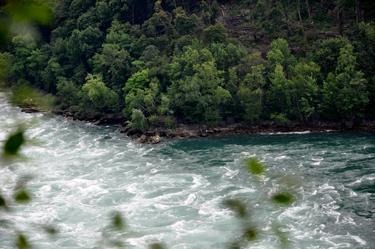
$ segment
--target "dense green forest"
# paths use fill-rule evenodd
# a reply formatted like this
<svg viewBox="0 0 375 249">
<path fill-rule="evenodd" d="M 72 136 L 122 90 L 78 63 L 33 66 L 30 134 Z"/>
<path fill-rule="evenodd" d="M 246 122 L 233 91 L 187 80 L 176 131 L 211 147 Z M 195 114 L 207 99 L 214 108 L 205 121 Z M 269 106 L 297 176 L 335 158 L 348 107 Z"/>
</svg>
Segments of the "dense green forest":
<svg viewBox="0 0 375 249">
<path fill-rule="evenodd" d="M 375 117 L 375 25 L 372 21 L 375 15 L 375 3 L 370 0 L 241 0 L 226 1 L 208 0 L 50 0 L 46 1 L 20 0 L 15 2 L 26 4 L 36 4 L 51 8 L 53 16 L 51 21 L 20 28 L 10 19 L 13 2 L 1 1 L 0 21 L 13 26 L 13 32 L 7 36 L 0 54 L 1 71 L 6 71 L 6 81 L 9 86 L 32 86 L 54 96 L 50 98 L 57 109 L 79 114 L 94 114 L 114 113 L 133 120 L 132 126 L 164 125 L 171 128 L 174 122 L 216 124 L 229 117 L 250 122 L 258 120 L 276 120 L 284 124 L 294 119 L 306 122 L 322 120 L 358 121 Z"/>
</svg>

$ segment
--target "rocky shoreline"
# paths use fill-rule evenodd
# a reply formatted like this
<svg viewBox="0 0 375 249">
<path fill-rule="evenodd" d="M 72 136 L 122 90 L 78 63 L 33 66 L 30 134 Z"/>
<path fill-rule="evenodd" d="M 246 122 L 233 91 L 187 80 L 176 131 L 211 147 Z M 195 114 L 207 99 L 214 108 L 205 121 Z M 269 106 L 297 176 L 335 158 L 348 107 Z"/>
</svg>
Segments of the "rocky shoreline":
<svg viewBox="0 0 375 249">
<path fill-rule="evenodd" d="M 283 125 L 275 121 L 257 121 L 251 124 L 244 122 L 237 123 L 231 118 L 227 118 L 226 121 L 214 126 L 210 126 L 198 124 L 188 124 L 178 123 L 176 128 L 172 130 L 161 126 L 151 126 L 149 130 L 144 131 L 129 129 L 126 125 L 126 118 L 122 116 L 117 116 L 112 114 L 102 115 L 79 115 L 66 111 L 59 111 L 54 113 L 65 117 L 69 120 L 77 120 L 90 122 L 96 125 L 102 125 L 106 124 L 116 125 L 120 128 L 120 132 L 125 134 L 140 143 L 150 143 L 154 144 L 160 142 L 161 138 L 183 138 L 206 137 L 232 135 L 260 133 L 267 133 L 304 132 L 308 131 L 313 132 L 338 131 L 375 131 L 375 120 L 368 121 L 364 121 L 356 123 L 344 121 L 340 122 L 328 121 L 307 122 L 293 121 L 287 124 Z M 40 110 L 33 108 L 22 108 L 22 111 L 28 113 L 37 112 Z"/>
</svg>

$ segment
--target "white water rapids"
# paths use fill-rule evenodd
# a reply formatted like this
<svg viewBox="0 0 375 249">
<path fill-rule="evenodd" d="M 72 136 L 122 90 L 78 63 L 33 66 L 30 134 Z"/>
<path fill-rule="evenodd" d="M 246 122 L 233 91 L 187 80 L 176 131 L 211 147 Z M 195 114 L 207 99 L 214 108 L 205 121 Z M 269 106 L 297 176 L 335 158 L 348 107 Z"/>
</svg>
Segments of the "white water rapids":
<svg viewBox="0 0 375 249">
<path fill-rule="evenodd" d="M 0 193 L 7 198 L 12 198 L 18 180 L 24 176 L 33 176 L 26 186 L 32 197 L 32 201 L 26 204 L 10 202 L 11 212 L 0 211 L 0 219 L 10 222 L 10 227 L 0 226 L 0 248 L 14 248 L 15 230 L 24 233 L 34 248 L 111 248 L 103 242 L 106 233 L 123 242 L 127 248 L 146 248 L 150 243 L 161 242 L 168 248 L 227 248 L 230 243 L 239 239 L 244 224 L 223 203 L 223 199 L 234 198 L 243 200 L 251 215 L 248 222 L 256 226 L 259 234 L 256 240 L 248 244 L 248 248 L 266 249 L 279 247 L 278 239 L 272 228 L 274 224 L 280 224 L 291 241 L 290 248 L 331 248 L 370 249 L 375 248 L 374 228 L 375 170 L 375 134 L 370 132 L 281 134 L 264 134 L 207 138 L 164 140 L 158 145 L 136 145 L 134 141 L 119 133 L 116 127 L 106 126 L 95 126 L 89 123 L 68 120 L 62 117 L 42 113 L 26 114 L 7 103 L 6 96 L 3 92 L 0 96 L 0 144 L 4 143 L 8 135 L 21 122 L 37 120 L 36 124 L 26 130 L 27 139 L 39 141 L 37 146 L 25 146 L 20 154 L 27 159 L 4 164 L 0 168 Z M 294 188 L 296 200 L 291 206 L 279 206 L 270 201 L 270 196 L 290 183 L 295 183 L 299 186 Z M 243 158 L 259 156 L 267 167 L 264 177 L 257 181 L 243 169 Z M 110 225 L 110 217 L 115 209 L 125 217 L 126 229 L 117 233 Z M 50 238 L 41 228 L 46 225 L 52 225 L 59 230 L 55 238 Z"/>
</svg>

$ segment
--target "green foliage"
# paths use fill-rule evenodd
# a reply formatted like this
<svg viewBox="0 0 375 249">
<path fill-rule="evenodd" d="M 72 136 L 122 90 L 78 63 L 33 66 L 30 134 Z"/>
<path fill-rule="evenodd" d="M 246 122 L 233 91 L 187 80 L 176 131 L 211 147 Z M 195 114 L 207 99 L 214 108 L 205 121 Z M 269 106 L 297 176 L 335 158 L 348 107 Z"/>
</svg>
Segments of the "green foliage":
<svg viewBox="0 0 375 249">
<path fill-rule="evenodd" d="M 30 245 L 29 245 L 25 236 L 21 234 L 19 234 L 17 239 L 16 244 L 17 248 L 20 249 L 30 248 Z"/>
<path fill-rule="evenodd" d="M 153 243 L 149 245 L 149 248 L 152 249 L 161 249 L 166 248 L 164 246 L 159 243 Z"/>
<path fill-rule="evenodd" d="M 265 86 L 266 82 L 263 76 L 263 72 L 265 69 L 262 64 L 258 66 L 252 66 L 252 73 L 247 75 L 242 84 L 238 92 L 238 95 L 241 105 L 245 112 L 244 117 L 245 120 L 252 122 L 260 117 L 262 110 L 264 99 L 265 90 Z"/>
<path fill-rule="evenodd" d="M 241 201 L 234 199 L 229 199 L 224 201 L 224 205 L 234 212 L 241 218 L 245 218 L 247 215 L 246 209 L 244 205 Z"/>
<path fill-rule="evenodd" d="M 189 34 L 193 31 L 196 26 L 198 22 L 198 17 L 194 14 L 189 17 L 187 15 L 185 12 L 181 12 L 183 13 L 177 14 L 175 21 L 175 28 L 180 35 L 185 35 Z"/>
<path fill-rule="evenodd" d="M 141 61 L 147 62 L 151 61 L 154 57 L 158 56 L 160 52 L 154 45 L 148 45 L 143 52 L 141 57 L 140 58 Z"/>
<path fill-rule="evenodd" d="M 217 122 L 220 118 L 220 105 L 224 104 L 231 96 L 229 92 L 221 87 L 222 81 L 220 77 L 221 72 L 216 69 L 213 61 L 205 62 L 193 66 L 192 71 L 193 75 L 185 77 L 177 81 L 173 82 L 172 86 L 168 90 L 170 98 L 172 99 L 177 108 L 181 110 L 185 117 L 195 122 L 200 122 L 205 121 L 206 123 Z"/>
<path fill-rule="evenodd" d="M 171 117 L 167 116 L 164 120 L 164 124 L 165 128 L 171 129 L 171 130 L 175 129 L 175 123 L 173 119 Z"/>
<path fill-rule="evenodd" d="M 142 112 L 143 111 L 141 111 L 137 109 L 134 109 L 132 110 L 131 121 L 128 121 L 128 125 L 127 126 L 135 130 L 144 130 L 148 128 L 148 125 L 147 120 Z"/>
<path fill-rule="evenodd" d="M 157 115 L 153 115 L 149 117 L 148 120 L 151 125 L 157 125 L 159 122 L 159 117 Z"/>
<path fill-rule="evenodd" d="M 41 1 L 31 0 L 26 0 L 22 1 L 9 1 L 9 4 L 5 6 L 5 10 L 11 15 L 13 19 L 18 21 L 28 23 L 28 22 L 33 23 L 48 24 L 52 18 L 52 12 L 50 6 L 46 3 Z"/>
<path fill-rule="evenodd" d="M 24 145 L 25 140 L 23 135 L 23 131 L 19 131 L 14 134 L 11 135 L 7 140 L 4 146 L 4 153 L 8 155 L 17 155 L 18 151 L 20 148 L 23 143 Z"/>
<path fill-rule="evenodd" d="M 97 74 L 101 74 L 106 85 L 116 92 L 117 94 L 121 94 L 121 90 L 125 81 L 131 76 L 131 70 L 132 68 L 131 63 L 132 59 L 127 51 L 122 48 L 117 44 L 103 43 L 103 49 L 101 53 L 96 53 L 93 57 L 93 62 L 94 72 Z"/>
<path fill-rule="evenodd" d="M 115 212 L 112 219 L 112 224 L 115 229 L 120 230 L 124 228 L 125 224 L 124 220 L 123 218 L 119 212 Z"/>
<path fill-rule="evenodd" d="M 279 122 L 280 122 L 280 124 L 284 125 L 290 123 L 290 120 L 287 118 L 285 113 L 281 113 L 277 114 L 271 114 L 271 119 L 275 120 Z"/>
<path fill-rule="evenodd" d="M 328 75 L 327 79 L 324 83 L 322 91 L 324 100 L 323 99 L 322 107 L 326 114 L 330 114 L 336 107 L 337 111 L 341 118 L 345 118 L 350 121 L 354 121 L 355 117 L 363 117 L 365 108 L 369 102 L 368 93 L 365 86 L 367 82 L 362 72 L 356 70 L 357 63 L 356 58 L 353 54 L 353 48 L 351 45 L 347 45 L 340 50 L 340 55 L 337 61 L 336 76 L 331 73 Z"/>
<path fill-rule="evenodd" d="M 212 54 L 215 60 L 216 66 L 219 70 L 226 70 L 236 65 L 240 62 L 241 59 L 245 57 L 247 53 L 245 49 L 241 47 L 238 47 L 231 43 L 227 45 L 220 43 L 212 43 L 209 48 L 209 50 Z"/>
<path fill-rule="evenodd" d="M 346 46 L 350 42 L 345 38 L 340 38 L 338 39 L 329 39 L 322 41 L 317 41 L 314 45 L 313 49 L 314 53 L 312 55 L 314 62 L 318 64 L 321 68 L 322 75 L 325 80 L 329 73 L 334 73 L 336 70 L 338 57 L 340 56 L 340 49 Z"/>
<path fill-rule="evenodd" d="M 122 90 L 127 94 L 133 93 L 134 94 L 136 93 L 138 89 L 143 89 L 148 86 L 148 84 L 150 81 L 148 77 L 149 71 L 149 69 L 148 68 L 134 74 L 130 77 L 126 83 L 124 88 Z"/>
<path fill-rule="evenodd" d="M 220 23 L 213 26 L 210 26 L 203 31 L 203 36 L 204 42 L 208 44 L 211 43 L 222 43 L 226 42 L 228 34 L 227 33 L 227 28 L 222 24 Z"/>
<path fill-rule="evenodd" d="M 250 158 L 245 160 L 245 167 L 249 173 L 253 174 L 254 175 L 260 175 L 264 173 L 264 166 L 260 163 L 259 159 L 254 158 Z"/>
<path fill-rule="evenodd" d="M 15 196 L 15 200 L 19 202 L 26 202 L 30 200 L 30 196 L 29 195 L 26 191 L 21 189 L 21 190 L 17 192 Z"/>
<path fill-rule="evenodd" d="M 293 201 L 293 196 L 289 193 L 278 193 L 280 194 L 275 194 L 272 198 L 272 200 L 276 202 L 276 203 L 283 204 L 291 204 Z"/>
<path fill-rule="evenodd" d="M 110 108 L 112 110 L 116 110 L 118 106 L 119 102 L 119 96 L 112 90 L 111 90 L 107 87 L 105 85 L 102 81 L 102 77 L 99 75 L 95 75 L 89 74 L 86 78 L 87 83 L 83 85 L 82 90 L 83 94 L 87 96 L 91 102 L 92 105 L 96 108 L 100 109 L 106 107 Z"/>
<path fill-rule="evenodd" d="M 57 89 L 57 95 L 64 97 L 64 98 L 70 105 L 74 105 L 78 104 L 79 100 L 78 93 L 79 90 L 78 89 L 73 82 L 69 81 L 64 77 L 60 77 L 58 80 Z"/>
</svg>

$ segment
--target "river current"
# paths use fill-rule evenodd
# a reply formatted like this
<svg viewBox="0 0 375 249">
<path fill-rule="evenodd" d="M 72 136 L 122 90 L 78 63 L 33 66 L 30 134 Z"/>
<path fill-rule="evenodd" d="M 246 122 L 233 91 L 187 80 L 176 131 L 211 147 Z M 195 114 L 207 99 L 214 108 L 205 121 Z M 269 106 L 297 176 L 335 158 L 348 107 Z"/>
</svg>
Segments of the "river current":
<svg viewBox="0 0 375 249">
<path fill-rule="evenodd" d="M 19 178 L 31 176 L 26 186 L 33 199 L 28 204 L 10 203 L 12 212 L 0 211 L 0 219 L 11 221 L 11 229 L 0 226 L 0 248 L 14 248 L 15 228 L 24 234 L 35 248 L 110 248 L 105 239 L 109 235 L 121 241 L 129 248 L 147 248 L 150 243 L 161 242 L 168 248 L 226 248 L 230 243 L 239 239 L 243 227 L 249 224 L 257 228 L 258 236 L 248 247 L 262 249 L 279 248 L 278 239 L 273 230 L 274 224 L 282 226 L 290 241 L 290 248 L 370 248 L 375 248 L 374 224 L 375 196 L 375 132 L 333 132 L 277 134 L 263 134 L 187 139 L 166 139 L 156 145 L 138 145 L 112 126 L 96 126 L 89 123 L 68 120 L 62 117 L 43 113 L 26 114 L 7 103 L 5 94 L 0 93 L 0 145 L 4 143 L 9 132 L 21 122 L 37 121 L 25 131 L 27 139 L 38 141 L 37 145 L 23 146 L 21 154 L 25 159 L 4 163 L 0 168 L 0 193 L 11 198 Z M 252 176 L 243 168 L 243 160 L 250 157 L 259 157 L 266 167 L 265 176 L 258 178 Z M 238 199 L 242 201 L 251 215 L 245 223 L 222 203 L 227 199 Z M 286 189 L 295 196 L 293 204 L 284 207 L 269 200 L 273 194 Z M 115 232 L 109 223 L 114 211 L 120 212 L 126 221 L 125 230 Z M 42 230 L 45 225 L 56 226 L 58 233 L 53 239 Z"/>
</svg>

